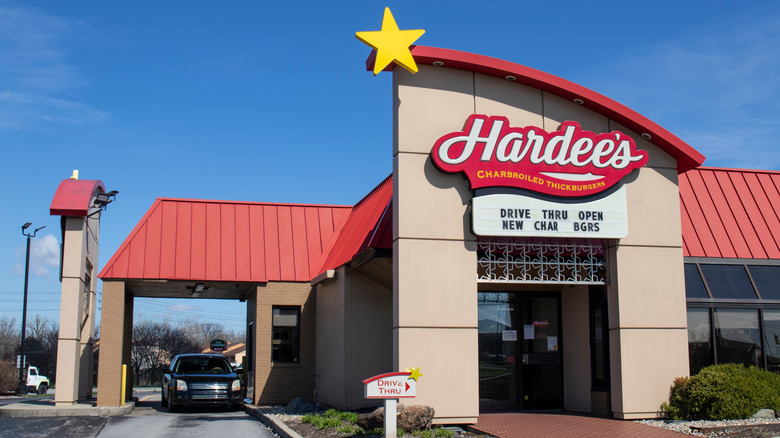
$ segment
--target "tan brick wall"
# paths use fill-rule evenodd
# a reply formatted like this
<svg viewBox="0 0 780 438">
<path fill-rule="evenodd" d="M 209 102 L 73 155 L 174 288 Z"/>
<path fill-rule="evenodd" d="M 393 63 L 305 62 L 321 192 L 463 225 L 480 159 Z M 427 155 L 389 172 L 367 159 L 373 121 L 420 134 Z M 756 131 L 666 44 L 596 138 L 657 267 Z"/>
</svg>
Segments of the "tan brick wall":
<svg viewBox="0 0 780 438">
<path fill-rule="evenodd" d="M 104 281 L 103 286 L 99 360 L 98 387 L 99 387 L 97 399 L 98 406 L 119 406 L 121 394 L 121 377 L 125 331 L 125 314 L 126 306 L 124 281 Z"/>
<path fill-rule="evenodd" d="M 314 290 L 309 283 L 280 282 L 258 285 L 256 310 L 257 322 L 255 332 L 256 345 L 255 360 L 255 404 L 286 404 L 294 398 L 300 396 L 313 399 L 314 388 L 316 307 Z M 272 306 L 301 306 L 300 335 L 300 362 L 296 364 L 281 363 L 271 363 L 272 315 Z"/>
<path fill-rule="evenodd" d="M 316 347 L 316 385 L 318 402 L 328 406 L 343 407 L 347 405 L 347 394 L 345 356 L 345 321 L 344 317 L 345 281 L 344 268 L 339 268 L 334 278 L 325 281 L 317 286 L 316 299 L 319 316 L 316 321 L 316 333 L 319 337 Z"/>
</svg>

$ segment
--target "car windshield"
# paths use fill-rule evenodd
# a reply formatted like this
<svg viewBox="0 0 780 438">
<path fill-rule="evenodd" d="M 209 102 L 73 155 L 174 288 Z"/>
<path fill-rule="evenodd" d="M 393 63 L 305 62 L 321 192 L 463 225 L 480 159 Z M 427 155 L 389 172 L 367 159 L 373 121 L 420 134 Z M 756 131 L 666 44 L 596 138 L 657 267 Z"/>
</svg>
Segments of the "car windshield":
<svg viewBox="0 0 780 438">
<path fill-rule="evenodd" d="M 223 374 L 232 372 L 229 364 L 224 358 L 214 357 L 183 357 L 176 363 L 174 372 L 182 374 Z"/>
</svg>

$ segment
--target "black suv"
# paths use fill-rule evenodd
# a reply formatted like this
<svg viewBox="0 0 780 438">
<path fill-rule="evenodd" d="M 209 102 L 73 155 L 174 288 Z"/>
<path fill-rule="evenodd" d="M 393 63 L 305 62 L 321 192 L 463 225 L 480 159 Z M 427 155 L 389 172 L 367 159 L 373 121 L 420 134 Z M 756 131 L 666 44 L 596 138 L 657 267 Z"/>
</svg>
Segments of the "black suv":
<svg viewBox="0 0 780 438">
<path fill-rule="evenodd" d="M 242 406 L 245 392 L 245 387 L 238 375 L 223 356 L 210 354 L 184 354 L 174 357 L 169 368 L 163 376 L 161 384 L 162 406 L 173 412 L 178 406 L 209 405 L 226 405 L 233 409 L 238 409 Z"/>
</svg>

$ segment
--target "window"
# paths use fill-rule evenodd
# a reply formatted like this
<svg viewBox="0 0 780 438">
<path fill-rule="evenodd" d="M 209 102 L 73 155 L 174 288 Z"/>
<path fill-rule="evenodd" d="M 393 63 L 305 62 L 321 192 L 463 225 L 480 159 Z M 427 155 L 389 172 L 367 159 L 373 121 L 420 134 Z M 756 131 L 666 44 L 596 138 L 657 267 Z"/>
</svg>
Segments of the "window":
<svg viewBox="0 0 780 438">
<path fill-rule="evenodd" d="M 695 374 L 705 367 L 714 364 L 711 324 L 710 319 L 710 308 L 689 308 L 687 312 L 687 326 L 688 332 L 689 354 L 690 373 Z"/>
<path fill-rule="evenodd" d="M 762 351 L 757 309 L 721 309 L 715 309 L 714 320 L 716 332 L 719 363 L 741 363 L 745 365 L 751 365 L 763 368 Z"/>
<path fill-rule="evenodd" d="M 685 264 L 684 269 L 686 296 L 688 298 L 709 298 L 708 294 L 697 267 L 695 264 Z"/>
<path fill-rule="evenodd" d="M 746 299 L 756 300 L 757 296 L 754 290 L 744 265 L 725 265 L 703 264 L 700 267 L 710 289 L 713 298 Z"/>
<path fill-rule="evenodd" d="M 291 363 L 299 363 L 300 328 L 300 308 L 288 306 L 273 306 L 272 317 L 272 362 Z"/>
<path fill-rule="evenodd" d="M 756 366 L 780 374 L 780 299 L 780 264 L 740 264 L 738 260 L 724 262 L 714 260 L 710 262 L 702 261 L 685 263 L 685 284 L 688 303 L 687 321 L 690 368 L 691 374 L 695 374 L 702 368 L 711 364 L 736 363 Z"/>
<path fill-rule="evenodd" d="M 765 342 L 767 366 L 767 370 L 776 373 L 780 373 L 780 309 L 768 309 L 763 311 L 764 336 Z"/>
<path fill-rule="evenodd" d="M 780 266 L 749 266 L 750 273 L 763 300 L 780 300 Z"/>
</svg>

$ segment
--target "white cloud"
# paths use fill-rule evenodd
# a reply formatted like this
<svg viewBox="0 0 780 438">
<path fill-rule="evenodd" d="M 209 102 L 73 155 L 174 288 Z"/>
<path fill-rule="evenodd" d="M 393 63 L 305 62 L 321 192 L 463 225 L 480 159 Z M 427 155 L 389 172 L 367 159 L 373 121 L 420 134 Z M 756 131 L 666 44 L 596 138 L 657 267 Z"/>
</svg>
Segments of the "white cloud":
<svg viewBox="0 0 780 438">
<path fill-rule="evenodd" d="M 50 276 L 50 268 L 58 268 L 60 261 L 60 246 L 56 237 L 51 233 L 31 239 L 30 244 L 30 261 L 29 268 L 33 276 L 45 278 Z M 12 274 L 20 277 L 24 275 L 24 266 L 26 254 L 26 247 L 18 247 L 13 249 L 17 260 L 12 267 Z"/>
<path fill-rule="evenodd" d="M 110 117 L 105 111 L 92 108 L 89 104 L 72 97 L 74 90 L 88 82 L 78 68 L 68 62 L 67 42 L 91 30 L 81 22 L 71 22 L 45 14 L 39 10 L 0 6 L 0 75 L 3 79 L 0 89 L 0 129 L 28 129 L 51 123 L 68 124 L 82 124 L 100 122 Z"/>
<path fill-rule="evenodd" d="M 200 311 L 201 309 L 197 306 L 181 303 L 177 303 L 172 305 L 167 306 L 167 308 L 168 312 L 173 313 L 184 311 Z"/>
<path fill-rule="evenodd" d="M 592 88 L 625 104 L 657 122 L 707 156 L 707 165 L 758 168 L 780 168 L 780 155 L 772 151 L 780 134 L 780 55 L 780 15 L 768 15 L 757 21 L 747 22 L 736 17 L 727 23 L 695 28 L 679 38 L 669 39 L 626 55 L 611 63 L 602 64 L 586 74 Z"/>
</svg>

